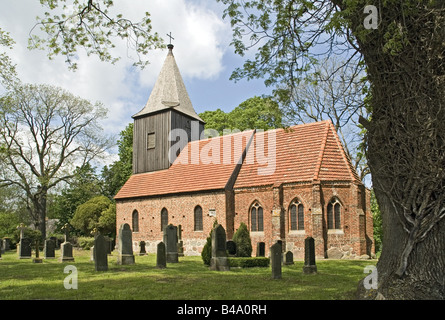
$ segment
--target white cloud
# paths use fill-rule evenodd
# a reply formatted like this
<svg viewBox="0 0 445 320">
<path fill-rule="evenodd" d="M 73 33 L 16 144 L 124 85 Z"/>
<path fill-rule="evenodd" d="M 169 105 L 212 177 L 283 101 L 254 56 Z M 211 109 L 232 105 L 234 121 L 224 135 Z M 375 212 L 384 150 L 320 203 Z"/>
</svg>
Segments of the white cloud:
<svg viewBox="0 0 445 320">
<path fill-rule="evenodd" d="M 109 110 L 108 119 L 102 123 L 106 131 L 117 135 L 131 120 L 130 116 L 139 111 L 148 99 L 152 87 L 157 77 L 167 52 L 160 50 L 151 51 L 148 56 L 151 64 L 142 71 L 132 66 L 136 55 L 128 49 L 125 41 L 117 41 L 114 51 L 123 58 L 114 65 L 102 62 L 95 56 L 88 57 L 81 49 L 79 53 L 78 70 L 74 72 L 68 70 L 64 57 L 57 57 L 53 60 L 48 60 L 45 51 L 27 50 L 29 32 L 33 28 L 36 15 L 43 16 L 44 9 L 37 0 L 22 0 L 18 1 L 0 0 L 0 28 L 10 32 L 16 44 L 10 56 L 17 65 L 19 76 L 23 82 L 34 83 L 45 83 L 60 86 L 77 95 L 92 101 L 101 101 Z M 131 1 L 116 1 L 114 10 L 137 21 L 144 17 L 145 10 L 150 12 L 154 31 L 158 32 L 164 39 L 168 39 L 166 33 L 172 32 L 175 47 L 174 53 L 182 75 L 186 79 L 214 79 L 223 71 L 222 59 L 230 39 L 230 27 L 215 13 L 213 4 L 205 4 L 209 1 L 163 0 L 133 0 Z"/>
</svg>

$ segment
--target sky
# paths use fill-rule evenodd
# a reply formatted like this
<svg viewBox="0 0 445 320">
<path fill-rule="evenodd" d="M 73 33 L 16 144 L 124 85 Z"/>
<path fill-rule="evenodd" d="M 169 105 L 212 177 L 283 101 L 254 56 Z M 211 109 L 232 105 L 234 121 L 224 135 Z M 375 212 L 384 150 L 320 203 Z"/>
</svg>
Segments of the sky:
<svg viewBox="0 0 445 320">
<path fill-rule="evenodd" d="M 80 48 L 77 72 L 70 71 L 62 55 L 49 60 L 45 50 L 27 50 L 29 34 L 35 24 L 35 16 L 42 16 L 45 11 L 38 0 L 0 0 L 0 28 L 9 32 L 16 43 L 13 50 L 8 50 L 8 54 L 16 65 L 19 77 L 24 83 L 56 85 L 92 102 L 101 101 L 108 110 L 108 117 L 101 123 L 107 134 L 118 135 L 132 120 L 131 116 L 141 110 L 147 101 L 167 54 L 167 50 L 153 50 L 148 55 L 149 65 L 143 70 L 132 65 L 136 60 L 136 54 L 127 48 L 126 43 L 117 41 L 115 51 L 121 58 L 116 64 L 102 62 L 95 56 L 88 57 Z M 113 9 L 136 21 L 140 21 L 146 12 L 150 12 L 153 29 L 168 43 L 167 33 L 171 33 L 174 38 L 174 55 L 196 113 L 219 108 L 227 112 L 238 106 L 242 102 L 256 95 L 269 94 L 271 89 L 265 87 L 262 80 L 250 81 L 243 80 L 236 82 L 229 80 L 230 75 L 235 68 L 241 66 L 245 58 L 235 55 L 230 44 L 232 34 L 229 21 L 222 19 L 224 6 L 214 0 L 116 0 Z"/>
</svg>

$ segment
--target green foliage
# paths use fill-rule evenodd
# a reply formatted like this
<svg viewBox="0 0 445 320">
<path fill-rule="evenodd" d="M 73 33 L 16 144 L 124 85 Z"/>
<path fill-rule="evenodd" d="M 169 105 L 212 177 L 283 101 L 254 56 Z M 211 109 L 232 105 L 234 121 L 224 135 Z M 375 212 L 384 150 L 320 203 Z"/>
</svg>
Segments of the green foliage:
<svg viewBox="0 0 445 320">
<path fill-rule="evenodd" d="M 251 129 L 260 129 L 267 130 L 282 127 L 282 113 L 277 102 L 276 102 L 270 97 L 255 97 L 246 100 L 230 112 L 226 113 L 219 109 L 212 111 L 206 111 L 198 115 L 206 122 L 205 129 L 215 129 L 220 135 L 224 134 L 224 129 L 232 130 L 237 129 L 241 131 Z"/>
<path fill-rule="evenodd" d="M 86 250 L 90 250 L 94 245 L 94 237 L 78 237 L 77 240 L 78 245 L 83 249 Z"/>
<path fill-rule="evenodd" d="M 17 226 L 22 222 L 16 214 L 12 212 L 1 212 L 0 210 L 0 239 L 4 237 L 8 237 L 11 238 L 15 236 L 17 232 Z"/>
<path fill-rule="evenodd" d="M 118 145 L 118 150 L 119 160 L 115 161 L 110 167 L 105 166 L 102 171 L 103 189 L 103 193 L 111 199 L 115 196 L 131 175 L 132 173 L 133 145 L 133 123 L 131 123 L 120 133 L 120 137 L 117 143 Z"/>
<path fill-rule="evenodd" d="M 47 49 L 49 58 L 59 55 L 66 56 L 66 61 L 72 69 L 76 69 L 78 64 L 74 62 L 79 48 L 83 48 L 88 55 L 96 55 L 103 61 L 114 63 L 118 61 L 119 57 L 114 57 L 110 50 L 115 47 L 112 39 L 123 39 L 128 42 L 128 46 L 134 49 L 138 56 L 138 61 L 133 65 L 146 66 L 148 62 L 141 59 L 149 50 L 165 47 L 162 40 L 156 32 L 152 32 L 151 19 L 150 14 L 146 11 L 140 22 L 134 22 L 120 14 L 113 14 L 109 9 L 114 5 L 112 0 L 90 0 L 86 3 L 85 1 L 75 0 L 69 5 L 63 0 L 40 0 L 41 5 L 48 8 L 43 17 L 37 17 L 37 24 L 46 37 L 42 37 L 36 34 L 31 30 L 29 41 L 29 49 Z"/>
<path fill-rule="evenodd" d="M 232 240 L 235 242 L 237 251 L 237 257 L 251 257 L 252 251 L 252 247 L 250 235 L 246 224 L 242 222 L 240 226 L 236 232 L 235 233 Z"/>
<path fill-rule="evenodd" d="M 215 218 L 212 229 L 209 234 L 209 235 L 206 240 L 206 243 L 203 248 L 201 254 L 202 259 L 205 265 L 210 266 L 211 261 L 212 247 L 212 243 L 211 239 L 213 230 L 218 224 L 216 219 Z"/>
<path fill-rule="evenodd" d="M 89 163 L 81 167 L 76 167 L 73 178 L 70 181 L 69 185 L 62 190 L 60 194 L 54 195 L 48 209 L 48 218 L 55 218 L 59 219 L 59 226 L 62 226 L 73 218 L 75 212 L 78 206 L 86 202 L 90 199 L 101 194 L 101 183 L 99 179 L 96 175 L 94 169 Z"/>
<path fill-rule="evenodd" d="M 228 258 L 230 268 L 231 267 L 239 267 L 243 268 L 258 267 L 268 267 L 270 263 L 270 259 L 266 257 L 238 257 L 236 258 Z"/>
<path fill-rule="evenodd" d="M 115 208 L 111 209 L 115 204 L 108 198 L 104 196 L 97 196 L 80 205 L 76 210 L 73 218 L 70 222 L 73 227 L 79 230 L 81 234 L 89 236 L 94 228 L 103 233 L 109 232 L 115 229 L 115 219 L 112 219 L 113 213 L 115 218 Z"/>
</svg>

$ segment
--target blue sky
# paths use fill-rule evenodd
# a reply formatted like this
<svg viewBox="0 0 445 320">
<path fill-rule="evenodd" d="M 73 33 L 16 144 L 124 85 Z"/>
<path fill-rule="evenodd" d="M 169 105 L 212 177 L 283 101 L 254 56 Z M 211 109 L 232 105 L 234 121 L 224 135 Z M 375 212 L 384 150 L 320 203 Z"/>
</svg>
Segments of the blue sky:
<svg viewBox="0 0 445 320">
<path fill-rule="evenodd" d="M 230 46 L 231 36 L 230 22 L 222 20 L 223 6 L 215 0 L 115 0 L 115 10 L 136 21 L 141 19 L 145 11 L 151 12 L 153 30 L 158 32 L 168 44 L 166 33 L 172 32 L 175 57 L 194 107 L 198 113 L 219 108 L 228 112 L 250 97 L 270 93 L 271 89 L 264 86 L 262 80 L 233 82 L 229 80 L 231 72 L 243 63 L 243 58 L 236 56 Z M 136 113 L 145 105 L 168 50 L 158 50 L 150 52 L 148 56 L 151 64 L 143 70 L 132 66 L 134 53 L 129 50 L 124 42 L 117 42 L 115 53 L 123 58 L 114 65 L 102 62 L 94 56 L 87 57 L 83 51 L 79 52 L 78 63 L 79 67 L 76 72 L 69 71 L 62 56 L 50 61 L 47 57 L 45 51 L 27 49 L 29 33 L 33 26 L 37 15 L 43 16 L 44 10 L 38 0 L 22 0 L 18 1 L 0 0 L 0 27 L 11 34 L 16 43 L 13 50 L 7 52 L 17 65 L 19 76 L 25 83 L 44 83 L 56 85 L 92 102 L 101 101 L 109 111 L 108 118 L 102 124 L 108 134 L 118 134 L 132 120 L 130 116 Z"/>
</svg>

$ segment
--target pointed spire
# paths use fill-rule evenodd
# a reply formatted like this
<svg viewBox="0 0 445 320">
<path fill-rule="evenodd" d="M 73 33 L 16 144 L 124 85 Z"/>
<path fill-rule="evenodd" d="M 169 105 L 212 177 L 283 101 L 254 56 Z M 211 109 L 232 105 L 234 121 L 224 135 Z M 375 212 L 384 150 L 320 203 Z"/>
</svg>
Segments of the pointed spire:
<svg viewBox="0 0 445 320">
<path fill-rule="evenodd" d="M 167 45 L 169 51 L 165 60 L 162 68 L 148 100 L 144 108 L 132 117 L 135 118 L 163 110 L 167 110 L 171 108 L 202 122 L 204 122 L 195 111 L 190 100 L 181 75 L 173 54 L 173 44 Z"/>
</svg>

